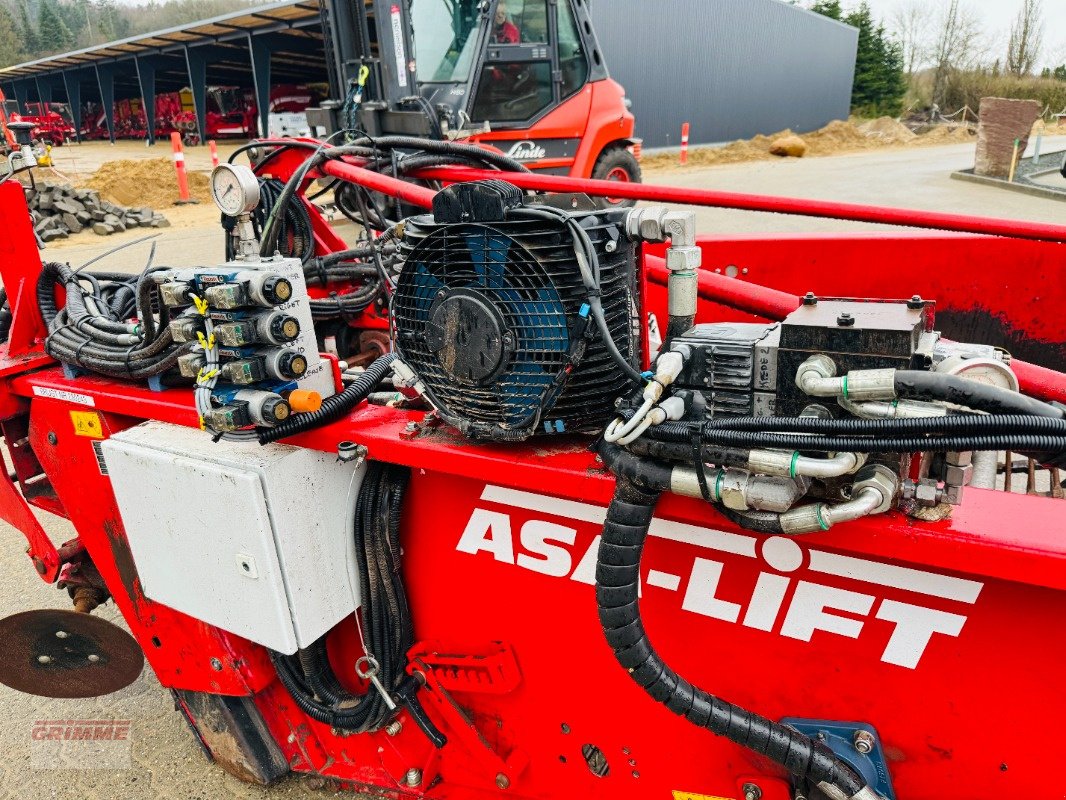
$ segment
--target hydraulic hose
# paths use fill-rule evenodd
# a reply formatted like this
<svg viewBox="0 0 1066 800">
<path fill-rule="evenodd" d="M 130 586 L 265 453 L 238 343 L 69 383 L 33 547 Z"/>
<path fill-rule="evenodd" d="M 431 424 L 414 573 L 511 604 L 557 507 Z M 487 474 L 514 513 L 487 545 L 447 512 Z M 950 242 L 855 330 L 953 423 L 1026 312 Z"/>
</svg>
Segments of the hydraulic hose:
<svg viewBox="0 0 1066 800">
<path fill-rule="evenodd" d="M 994 414 L 1023 414 L 1061 419 L 1066 417 L 1066 408 L 1049 404 L 1010 390 L 952 375 L 914 370 L 900 370 L 895 373 L 894 386 L 897 397 L 903 399 L 932 400 L 950 403 Z"/>
<path fill-rule="evenodd" d="M 376 676 L 390 696 L 397 695 L 408 680 L 405 672 L 407 652 L 413 644 L 413 629 L 400 569 L 399 527 L 403 500 L 409 476 L 405 468 L 372 462 L 364 476 L 355 508 L 353 533 L 362 600 L 360 610 L 364 652 L 375 664 Z M 394 714 L 380 692 L 369 684 L 364 694 L 354 694 L 344 687 L 329 663 L 325 636 L 291 656 L 269 651 L 280 680 L 301 710 L 313 719 L 331 726 L 357 732 L 380 730 Z M 433 728 L 431 737 L 438 746 L 443 737 Z M 412 693 L 403 700 L 414 706 L 418 702 Z"/>
<path fill-rule="evenodd" d="M 783 449 L 801 451 L 867 453 L 957 452 L 988 450 L 1009 450 L 1023 452 L 1060 452 L 1066 448 L 1066 435 L 998 434 L 934 437 L 912 436 L 892 438 L 864 437 L 815 437 L 799 434 L 762 433 L 712 429 L 701 434 L 702 441 L 715 446 L 748 449 Z M 648 430 L 647 436 L 659 436 L 664 425 Z"/>
<path fill-rule="evenodd" d="M 847 798 L 874 796 L 859 776 L 827 749 L 818 746 L 803 734 L 727 702 L 690 683 L 676 673 L 663 661 L 650 642 L 640 615 L 638 593 L 641 556 L 660 491 L 654 487 L 654 474 L 645 476 L 645 485 L 641 486 L 623 474 L 619 476 L 614 497 L 608 511 L 598 555 L 596 575 L 596 592 L 600 621 L 617 661 L 650 696 L 690 722 L 775 761 L 801 780 L 835 789 Z M 605 456 L 614 448 L 607 446 Z M 613 459 L 620 464 L 626 459 Z"/>
<path fill-rule="evenodd" d="M 397 355 L 390 353 L 379 357 L 369 365 L 364 373 L 339 393 L 325 399 L 317 411 L 296 415 L 275 427 L 258 429 L 258 438 L 260 445 L 274 442 L 334 422 L 353 409 L 369 395 L 389 372 Z"/>
<path fill-rule="evenodd" d="M 906 418 L 886 420 L 875 420 L 844 418 L 790 417 L 719 417 L 702 423 L 702 430 L 750 431 L 757 432 L 782 432 L 827 435 L 859 435 L 886 436 L 924 433 L 935 434 L 1034 433 L 1066 435 L 1066 420 L 1014 413 L 990 415 L 956 415 L 933 418 Z M 656 430 L 668 429 L 669 423 L 663 423 Z M 691 427 L 683 422 L 676 426 Z"/>
</svg>

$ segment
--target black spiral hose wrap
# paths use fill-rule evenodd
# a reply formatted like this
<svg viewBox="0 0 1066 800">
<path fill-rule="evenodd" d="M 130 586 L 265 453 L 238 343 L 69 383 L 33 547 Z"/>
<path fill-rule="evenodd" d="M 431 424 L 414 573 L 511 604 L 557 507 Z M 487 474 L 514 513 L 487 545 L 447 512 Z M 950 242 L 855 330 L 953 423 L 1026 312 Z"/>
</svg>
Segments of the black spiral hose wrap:
<svg viewBox="0 0 1066 800">
<path fill-rule="evenodd" d="M 850 798 L 866 787 L 863 781 L 845 763 L 804 735 L 723 700 L 688 682 L 664 662 L 652 645 L 641 620 L 638 595 L 641 555 L 660 493 L 662 475 L 654 469 L 643 473 L 635 457 L 617 452 L 618 448 L 606 444 L 601 450 L 604 460 L 634 477 L 619 475 L 602 534 L 596 569 L 596 596 L 601 626 L 617 660 L 635 682 L 654 699 L 695 724 L 779 763 L 800 780 L 834 785 Z"/>
<path fill-rule="evenodd" d="M 258 432 L 259 444 L 265 444 L 277 441 L 330 423 L 339 419 L 368 397 L 389 372 L 397 355 L 390 353 L 379 357 L 366 368 L 365 372 L 339 393 L 323 400 L 321 407 L 316 411 L 294 415 L 284 422 L 272 428 L 260 428 Z"/>
</svg>

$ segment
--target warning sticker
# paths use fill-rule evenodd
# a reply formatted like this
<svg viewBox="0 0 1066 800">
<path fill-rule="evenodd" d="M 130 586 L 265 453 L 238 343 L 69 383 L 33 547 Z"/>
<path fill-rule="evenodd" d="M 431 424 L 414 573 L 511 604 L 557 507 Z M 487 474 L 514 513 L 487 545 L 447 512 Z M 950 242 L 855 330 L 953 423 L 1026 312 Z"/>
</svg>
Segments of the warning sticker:
<svg viewBox="0 0 1066 800">
<path fill-rule="evenodd" d="M 87 406 L 95 407 L 95 400 L 91 396 L 65 390 L 52 388 L 48 387 L 34 386 L 33 391 L 36 396 L 56 399 Z"/>
<path fill-rule="evenodd" d="M 714 796 L 688 792 L 684 792 L 679 790 L 672 790 L 673 800 L 733 800 L 733 798 L 729 798 L 718 796 Z"/>
<path fill-rule="evenodd" d="M 99 439 L 104 438 L 100 416 L 96 412 L 74 411 L 70 411 L 70 415 L 74 426 L 74 431 L 76 435 Z"/>
</svg>

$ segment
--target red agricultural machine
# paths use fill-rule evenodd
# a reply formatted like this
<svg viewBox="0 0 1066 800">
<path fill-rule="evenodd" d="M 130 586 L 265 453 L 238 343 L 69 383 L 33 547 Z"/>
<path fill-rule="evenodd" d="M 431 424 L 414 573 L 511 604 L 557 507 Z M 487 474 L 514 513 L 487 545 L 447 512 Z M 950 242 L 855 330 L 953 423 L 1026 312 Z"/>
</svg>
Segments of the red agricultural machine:
<svg viewBox="0 0 1066 800">
<path fill-rule="evenodd" d="M 280 84 L 271 87 L 270 114 L 271 131 L 258 132 L 258 110 L 253 93 L 234 86 L 207 86 L 205 120 L 208 139 L 246 139 L 261 135 L 283 135 L 307 132 L 306 109 L 321 100 L 321 93 L 314 87 Z M 191 90 L 156 94 L 155 138 L 165 138 L 175 131 L 182 133 L 185 143 L 193 145 L 200 143 Z M 147 137 L 147 120 L 139 97 L 115 101 L 113 118 L 116 138 L 143 139 Z M 83 139 L 108 139 L 107 121 L 102 107 L 97 103 L 89 102 L 83 109 Z"/>
<path fill-rule="evenodd" d="M 8 300 L 0 358 L 0 419 L 12 471 L 0 484 L 0 516 L 26 534 L 30 563 L 45 582 L 71 593 L 76 610 L 28 612 L 0 622 L 5 648 L 0 681 L 25 691 L 70 698 L 114 690 L 137 677 L 143 654 L 219 768 L 264 785 L 292 770 L 394 798 L 955 799 L 1063 797 L 1058 757 L 1035 732 L 1064 714 L 1066 580 L 1061 471 L 1066 451 L 1065 227 L 534 174 L 499 152 L 463 144 L 383 136 L 338 143 L 298 139 L 249 145 L 250 166 L 225 164 L 213 173 L 213 195 L 227 218 L 228 261 L 210 267 L 151 265 L 139 274 L 77 271 L 37 249 L 19 185 L 0 183 L 7 253 L 0 266 Z M 689 206 L 714 206 L 915 226 L 921 233 L 755 237 L 699 236 Z M 309 199 L 326 182 L 366 233 L 345 242 Z M 56 548 L 32 512 L 39 508 L 70 520 L 78 536 Z M 88 612 L 108 601 L 121 610 L 133 639 Z M 637 209 L 599 207 L 592 196 L 648 201 Z"/>
</svg>

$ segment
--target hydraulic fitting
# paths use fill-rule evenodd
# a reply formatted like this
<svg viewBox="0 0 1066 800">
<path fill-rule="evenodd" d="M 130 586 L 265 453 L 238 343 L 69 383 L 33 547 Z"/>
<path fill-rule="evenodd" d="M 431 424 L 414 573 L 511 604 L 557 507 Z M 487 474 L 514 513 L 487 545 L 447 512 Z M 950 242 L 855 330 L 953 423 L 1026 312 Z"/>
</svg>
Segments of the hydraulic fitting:
<svg viewBox="0 0 1066 800">
<path fill-rule="evenodd" d="M 694 318 L 697 309 L 698 295 L 698 272 L 702 262 L 702 251 L 696 244 L 696 228 L 694 211 L 674 211 L 661 206 L 632 209 L 626 219 L 626 232 L 629 238 L 636 241 L 655 242 L 671 241 L 666 253 L 666 266 L 670 273 L 668 280 L 668 315 L 674 319 Z"/>
</svg>

